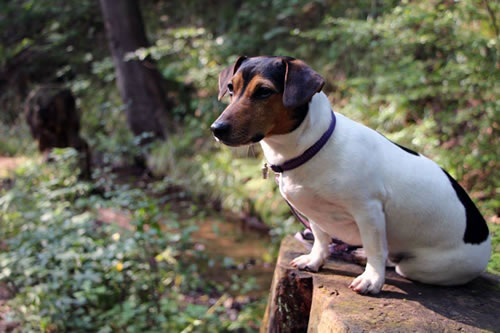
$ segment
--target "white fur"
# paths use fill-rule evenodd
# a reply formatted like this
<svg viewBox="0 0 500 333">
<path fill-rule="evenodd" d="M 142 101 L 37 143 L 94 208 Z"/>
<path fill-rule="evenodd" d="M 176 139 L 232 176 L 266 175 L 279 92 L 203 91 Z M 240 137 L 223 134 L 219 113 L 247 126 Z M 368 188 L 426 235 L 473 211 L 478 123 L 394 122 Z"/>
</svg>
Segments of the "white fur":
<svg viewBox="0 0 500 333">
<path fill-rule="evenodd" d="M 317 271 L 328 257 L 328 244 L 332 236 L 354 245 L 363 245 L 367 255 L 366 271 L 354 280 L 350 287 L 360 293 L 379 293 L 385 278 L 385 264 L 389 254 L 410 256 L 395 266 L 399 274 L 420 282 L 443 285 L 452 285 L 465 283 L 480 274 L 486 267 L 491 251 L 491 238 L 477 245 L 465 244 L 463 238 L 466 224 L 465 209 L 445 174 L 438 165 L 426 157 L 409 154 L 376 132 L 335 112 L 337 123 L 332 136 L 321 150 L 310 160 L 298 168 L 282 173 L 279 178 L 279 185 L 282 195 L 300 212 L 310 219 L 315 240 L 311 253 L 292 260 L 292 265 Z M 309 112 L 300 126 L 291 133 L 268 137 L 260 142 L 268 163 L 280 164 L 287 160 L 300 155 L 326 132 L 331 120 L 331 106 L 325 94 L 321 92 L 313 96 L 309 106 Z"/>
</svg>

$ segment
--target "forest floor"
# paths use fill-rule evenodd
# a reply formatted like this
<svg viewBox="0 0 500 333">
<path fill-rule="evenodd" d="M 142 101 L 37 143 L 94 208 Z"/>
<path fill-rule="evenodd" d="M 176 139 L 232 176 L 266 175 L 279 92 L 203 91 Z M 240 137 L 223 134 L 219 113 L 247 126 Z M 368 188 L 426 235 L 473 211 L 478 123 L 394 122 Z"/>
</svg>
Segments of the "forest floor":
<svg viewBox="0 0 500 333">
<path fill-rule="evenodd" d="M 0 156 L 0 179 L 5 178 L 6 178 L 9 173 L 13 171 L 19 166 L 20 166 L 22 162 L 26 160 L 26 158 L 22 157 L 10 157 Z"/>
<path fill-rule="evenodd" d="M 266 231 L 250 228 L 244 218 L 225 212 L 209 212 L 204 218 L 197 221 L 198 230 L 192 234 L 192 240 L 195 248 L 203 250 L 214 264 L 209 266 L 206 261 L 197 263 L 201 268 L 201 272 L 205 279 L 223 286 L 225 291 L 221 297 L 228 314 L 234 316 L 248 303 L 260 299 L 264 299 L 269 292 L 274 269 L 272 263 L 273 259 L 271 253 L 271 240 Z M 105 208 L 100 208 L 95 211 L 98 221 L 115 225 L 125 229 L 133 229 L 131 221 L 131 212 L 123 209 Z M 11 332 L 19 325 L 6 316 L 9 312 L 8 300 L 14 297 L 13 293 L 7 286 L 0 284 L 0 332 Z M 9 187 L 13 180 L 13 172 L 27 160 L 25 157 L 10 157 L 0 156 L 0 187 L 5 186 Z M 133 168 L 117 171 L 118 181 L 132 185 L 138 175 L 138 171 Z M 197 304 L 210 304 L 215 301 L 208 299 L 203 294 L 191 293 L 187 302 Z M 245 291 L 231 289 L 236 274 L 240 281 L 249 281 L 250 288 Z M 0 250 L 7 250 L 7 245 L 0 240 Z M 164 232 L 168 232 L 166 226 Z"/>
<path fill-rule="evenodd" d="M 195 248 L 203 250 L 212 259 L 216 259 L 215 264 L 212 268 L 199 263 L 203 269 L 204 277 L 208 280 L 222 284 L 229 288 L 231 283 L 231 277 L 236 270 L 242 279 L 255 277 L 255 287 L 245 295 L 254 298 L 264 296 L 268 294 L 271 283 L 274 268 L 272 264 L 269 252 L 271 245 L 269 236 L 247 227 L 244 221 L 230 213 L 224 213 L 219 215 L 210 216 L 198 221 L 199 229 L 191 235 Z M 114 224 L 126 229 L 132 229 L 130 212 L 108 208 L 100 208 L 97 212 L 99 222 Z M 241 296 L 241 292 L 237 291 L 233 296 Z"/>
</svg>

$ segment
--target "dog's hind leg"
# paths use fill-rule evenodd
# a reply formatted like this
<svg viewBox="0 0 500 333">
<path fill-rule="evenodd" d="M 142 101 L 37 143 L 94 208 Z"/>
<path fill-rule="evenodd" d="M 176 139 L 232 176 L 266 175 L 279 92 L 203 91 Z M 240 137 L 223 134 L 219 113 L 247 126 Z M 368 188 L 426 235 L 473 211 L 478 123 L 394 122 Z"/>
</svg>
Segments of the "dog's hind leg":
<svg viewBox="0 0 500 333">
<path fill-rule="evenodd" d="M 317 272 L 321 266 L 322 266 L 329 255 L 329 250 L 328 246 L 331 240 L 331 236 L 322 230 L 317 224 L 310 220 L 310 224 L 314 237 L 314 241 L 313 246 L 310 253 L 306 255 L 302 255 L 298 257 L 291 261 L 290 265 L 291 265 L 300 269 L 304 269 Z"/>
<path fill-rule="evenodd" d="M 466 283 L 479 275 L 487 266 L 491 247 L 489 242 L 484 242 L 481 244 L 458 244 L 456 247 L 444 249 L 434 248 L 420 249 L 413 252 L 411 256 L 398 263 L 396 267 L 396 272 L 401 275 L 409 279 L 425 283 L 440 285 L 458 285 Z"/>
</svg>

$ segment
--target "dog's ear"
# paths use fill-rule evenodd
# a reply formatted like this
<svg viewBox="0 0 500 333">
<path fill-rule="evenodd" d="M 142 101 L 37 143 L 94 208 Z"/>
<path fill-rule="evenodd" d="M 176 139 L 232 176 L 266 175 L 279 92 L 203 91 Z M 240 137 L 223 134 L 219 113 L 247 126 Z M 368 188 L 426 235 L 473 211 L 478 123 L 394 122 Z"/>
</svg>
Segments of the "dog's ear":
<svg viewBox="0 0 500 333">
<path fill-rule="evenodd" d="M 228 90 L 227 85 L 229 81 L 236 72 L 243 62 L 248 57 L 244 56 L 240 56 L 235 62 L 234 64 L 228 67 L 221 72 L 219 76 L 219 89 L 218 100 L 221 100 Z"/>
<path fill-rule="evenodd" d="M 283 103 L 286 108 L 293 108 L 301 105 L 308 101 L 316 93 L 321 91 L 325 83 L 324 79 L 303 61 L 295 59 L 285 59 L 286 68 L 283 97 Z"/>
</svg>

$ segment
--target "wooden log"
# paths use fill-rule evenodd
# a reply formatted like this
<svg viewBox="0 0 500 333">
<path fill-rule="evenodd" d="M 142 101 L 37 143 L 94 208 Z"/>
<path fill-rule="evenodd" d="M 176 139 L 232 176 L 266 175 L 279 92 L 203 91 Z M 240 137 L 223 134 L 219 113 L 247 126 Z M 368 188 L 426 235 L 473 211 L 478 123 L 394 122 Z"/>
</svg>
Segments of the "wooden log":
<svg viewBox="0 0 500 333">
<path fill-rule="evenodd" d="M 282 242 L 266 311 L 261 328 L 261 332 L 419 332 L 481 332 L 488 331 L 497 333 L 500 329 L 500 277 L 485 273 L 478 278 L 463 286 L 455 287 L 437 287 L 409 281 L 396 274 L 394 269 L 388 268 L 386 282 L 380 294 L 373 296 L 359 295 L 348 288 L 352 279 L 364 271 L 362 266 L 331 258 L 318 273 L 302 272 L 292 268 L 288 263 L 297 256 L 309 252 L 303 244 L 291 236 L 287 236 Z M 307 317 L 307 325 L 303 324 Z"/>
<path fill-rule="evenodd" d="M 274 273 L 272 287 L 272 291 L 269 297 L 263 325 L 261 327 L 261 332 L 277 332 L 306 331 L 309 319 L 309 314 L 311 309 L 312 295 L 312 277 L 310 274 L 296 270 L 288 266 L 288 246 L 282 246 L 280 252 Z"/>
</svg>

